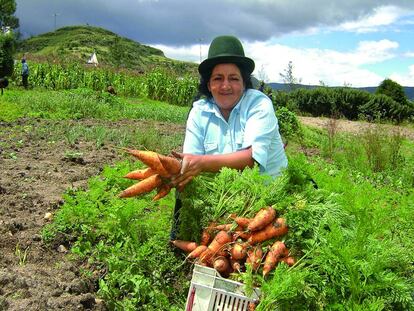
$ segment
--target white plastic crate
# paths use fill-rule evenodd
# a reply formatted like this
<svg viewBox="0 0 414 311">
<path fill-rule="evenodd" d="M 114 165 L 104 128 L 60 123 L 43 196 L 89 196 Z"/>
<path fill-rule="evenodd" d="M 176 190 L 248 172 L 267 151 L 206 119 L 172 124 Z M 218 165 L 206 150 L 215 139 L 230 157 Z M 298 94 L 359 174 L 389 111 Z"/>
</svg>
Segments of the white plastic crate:
<svg viewBox="0 0 414 311">
<path fill-rule="evenodd" d="M 213 268 L 201 266 L 196 264 L 193 270 L 193 274 L 190 287 L 187 298 L 186 307 L 185 311 L 247 311 L 250 302 L 258 302 L 260 295 L 260 291 L 258 288 L 254 288 L 252 295 L 248 298 L 245 294 L 245 287 L 242 283 L 226 279 L 220 276 L 218 272 Z"/>
</svg>

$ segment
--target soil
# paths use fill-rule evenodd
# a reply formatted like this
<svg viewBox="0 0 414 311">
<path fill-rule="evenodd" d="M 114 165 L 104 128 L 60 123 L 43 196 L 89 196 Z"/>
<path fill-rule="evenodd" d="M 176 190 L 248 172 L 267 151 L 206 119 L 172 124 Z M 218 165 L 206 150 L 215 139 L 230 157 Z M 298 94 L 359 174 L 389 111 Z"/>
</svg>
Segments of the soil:
<svg viewBox="0 0 414 311">
<path fill-rule="evenodd" d="M 70 258 L 67 245 L 58 242 L 51 245 L 44 245 L 41 236 L 41 228 L 48 223 L 63 203 L 62 194 L 69 188 L 85 188 L 88 178 L 98 175 L 105 166 L 126 158 L 111 146 L 96 147 L 96 143 L 78 141 L 73 146 L 63 141 L 50 141 L 47 135 L 36 135 L 23 129 L 33 126 L 37 128 L 48 128 L 50 121 L 28 119 L 10 123 L 0 122 L 0 244 L 0 311 L 5 310 L 107 310 L 105 303 L 96 297 L 97 284 L 100 276 L 98 272 L 87 278 L 81 271 L 82 262 L 77 262 Z M 89 121 L 76 121 L 76 125 L 103 125 L 107 127 L 136 126 L 136 121 L 109 122 Z M 155 127 L 161 132 L 180 131 L 184 134 L 184 127 L 171 128 L 171 124 L 140 122 L 140 127 Z M 67 150 L 71 150 L 78 156 L 69 156 Z"/>
<path fill-rule="evenodd" d="M 1 168 L 0 185 L 0 310 L 106 310 L 105 302 L 97 298 L 96 294 L 99 272 L 87 277 L 81 272 L 82 262 L 76 262 L 68 256 L 68 245 L 56 243 L 52 246 L 44 244 L 41 237 L 41 228 L 48 223 L 63 203 L 62 194 L 69 188 L 84 188 L 88 179 L 99 174 L 105 165 L 110 165 L 124 158 L 116 149 L 110 146 L 97 147 L 95 143 L 78 141 L 72 146 L 63 140 L 53 142 L 45 135 L 34 135 L 29 131 L 21 130 L 30 126 L 47 128 L 51 121 L 28 119 L 24 119 L 16 122 L 0 122 L 0 162 Z M 88 121 L 76 121 L 78 125 L 103 125 L 107 127 L 136 126 L 137 121 L 108 122 L 86 120 Z M 355 132 L 365 126 L 361 123 L 338 120 L 336 124 L 340 130 Z M 150 122 L 140 126 L 155 127 L 161 132 L 180 131 L 184 134 L 184 127 L 180 126 L 171 130 L 171 125 Z M 300 118 L 302 123 L 326 129 L 328 119 Z M 76 151 L 77 157 L 68 156 L 67 149 Z M 408 135 L 414 140 L 414 130 L 406 130 Z"/>
<path fill-rule="evenodd" d="M 328 130 L 332 130 L 338 132 L 346 132 L 356 134 L 369 128 L 376 126 L 371 123 L 359 121 L 353 121 L 338 119 L 321 118 L 309 117 L 298 117 L 301 123 L 308 126 L 315 127 L 321 129 Z M 414 128 L 410 128 L 406 127 L 384 124 L 379 126 L 381 131 L 387 132 L 391 134 L 398 134 L 407 138 L 414 141 Z"/>
</svg>

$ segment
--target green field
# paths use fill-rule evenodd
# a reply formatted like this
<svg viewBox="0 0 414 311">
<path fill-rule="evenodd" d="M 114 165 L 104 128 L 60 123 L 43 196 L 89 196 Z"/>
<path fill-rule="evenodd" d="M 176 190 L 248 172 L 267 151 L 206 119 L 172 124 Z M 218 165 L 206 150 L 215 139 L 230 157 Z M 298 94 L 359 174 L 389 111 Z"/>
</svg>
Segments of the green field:
<svg viewBox="0 0 414 311">
<path fill-rule="evenodd" d="M 397 132 L 385 133 L 375 126 L 353 135 L 334 131 L 327 125 L 326 129 L 318 130 L 300 126 L 294 116 L 281 110 L 279 116 L 284 137 L 289 143 L 286 150 L 290 165 L 280 178 L 269 182 L 253 168 L 240 172 L 227 169 L 216 175 L 201 175 L 186 188 L 180 238 L 197 240 L 201 229 L 207 223 L 230 213 L 243 211 L 250 215 L 262 207 L 271 205 L 288 221 L 289 233 L 282 238 L 298 261 L 292 268 L 281 263 L 266 279 L 251 271 L 230 276 L 248 285 L 261 287 L 263 295 L 257 310 L 414 310 L 414 156 L 414 142 Z M 49 245 L 65 236 L 74 260 L 81 259 L 89 263 L 85 275 L 104 269 L 97 291 L 111 310 L 183 310 L 190 281 L 192 263 L 170 245 L 168 240 L 174 202 L 174 191 L 157 203 L 151 200 L 154 193 L 130 199 L 118 199 L 117 194 L 134 182 L 120 178 L 126 173 L 143 165 L 125 155 L 125 160 L 103 168 L 103 172 L 90 179 L 87 189 L 67 189 L 63 203 L 52 222 L 42 229 L 42 239 Z M 54 126 L 51 130 L 52 140 L 87 141 L 119 150 L 124 147 L 142 148 L 166 154 L 181 147 L 185 122 L 189 107 L 172 105 L 166 101 L 156 101 L 141 97 L 112 96 L 106 93 L 85 88 L 53 91 L 40 88 L 27 91 L 12 86 L 0 99 L 0 121 L 13 126 L 20 119 L 49 120 Z M 162 123 L 164 131 L 152 126 L 140 127 L 141 122 Z M 94 126 L 72 125 L 75 120 L 91 120 Z M 137 127 L 115 127 L 127 121 L 133 121 Z M 32 128 L 33 137 L 44 128 Z"/>
</svg>

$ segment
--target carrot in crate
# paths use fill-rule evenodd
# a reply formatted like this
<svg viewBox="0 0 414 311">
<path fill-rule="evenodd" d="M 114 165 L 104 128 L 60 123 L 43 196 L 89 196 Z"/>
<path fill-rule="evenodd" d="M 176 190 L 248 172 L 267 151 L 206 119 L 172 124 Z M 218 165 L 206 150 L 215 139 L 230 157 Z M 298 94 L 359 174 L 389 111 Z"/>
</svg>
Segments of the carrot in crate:
<svg viewBox="0 0 414 311">
<path fill-rule="evenodd" d="M 228 258 L 227 258 L 223 256 L 218 256 L 220 257 L 215 257 L 213 261 L 213 268 L 219 272 L 220 273 L 225 275 L 230 272 L 231 268 L 231 266 Z"/>
</svg>

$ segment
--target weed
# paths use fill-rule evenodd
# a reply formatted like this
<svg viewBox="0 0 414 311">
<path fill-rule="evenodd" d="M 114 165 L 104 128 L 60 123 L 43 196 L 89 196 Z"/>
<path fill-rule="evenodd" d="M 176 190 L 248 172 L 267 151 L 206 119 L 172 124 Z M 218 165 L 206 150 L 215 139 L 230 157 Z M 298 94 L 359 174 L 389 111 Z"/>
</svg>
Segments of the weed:
<svg viewBox="0 0 414 311">
<path fill-rule="evenodd" d="M 335 147 L 335 139 L 338 132 L 338 125 L 337 118 L 333 117 L 328 119 L 326 123 L 327 134 L 328 142 L 328 157 L 332 159 L 334 153 Z"/>
<path fill-rule="evenodd" d="M 27 246 L 23 251 L 20 247 L 20 245 L 21 244 L 17 243 L 15 249 L 15 255 L 18 257 L 19 265 L 21 265 L 21 266 L 26 264 L 28 254 L 29 250 L 29 246 Z"/>
<path fill-rule="evenodd" d="M 400 158 L 400 151 L 404 137 L 397 131 L 390 135 L 382 130 L 379 126 L 369 126 L 360 136 L 363 142 L 363 146 L 367 157 L 369 166 L 373 172 L 381 172 L 391 168 L 395 169 L 399 162 Z"/>
</svg>

